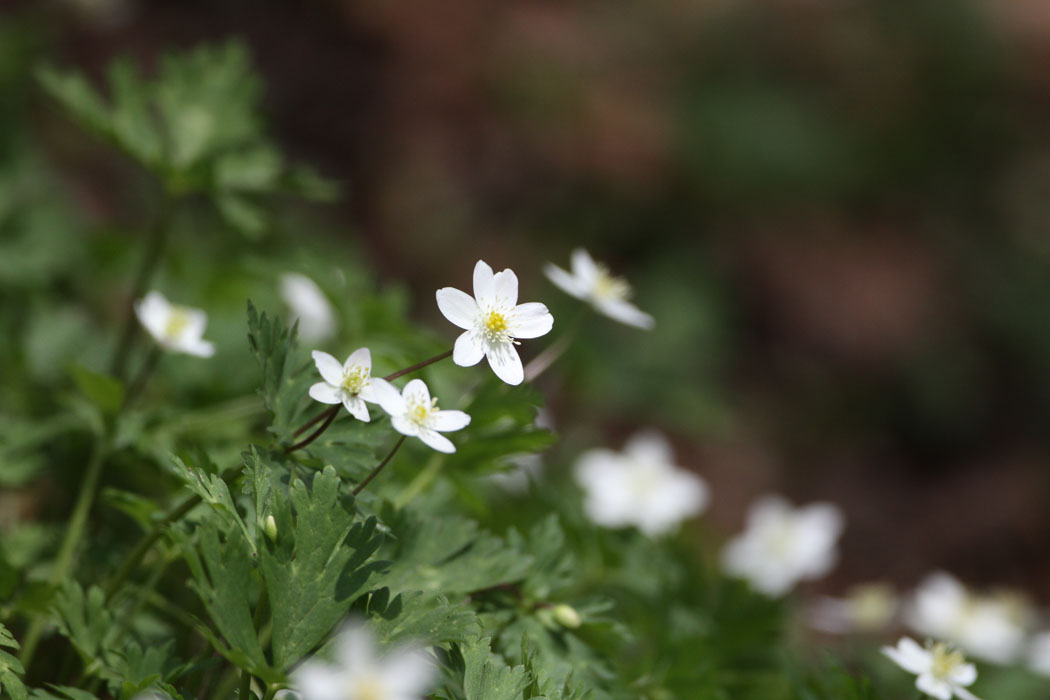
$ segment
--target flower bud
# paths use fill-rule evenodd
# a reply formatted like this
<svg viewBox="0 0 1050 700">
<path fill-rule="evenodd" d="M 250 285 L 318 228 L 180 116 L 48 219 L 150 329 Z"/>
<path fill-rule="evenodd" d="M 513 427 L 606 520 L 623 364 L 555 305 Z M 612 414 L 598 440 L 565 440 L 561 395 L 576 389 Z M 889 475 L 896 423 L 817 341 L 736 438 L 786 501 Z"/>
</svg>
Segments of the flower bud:
<svg viewBox="0 0 1050 700">
<path fill-rule="evenodd" d="M 579 628 L 582 622 L 581 617 L 577 610 L 571 606 L 566 604 L 558 604 L 553 609 L 553 617 L 562 626 L 569 629 L 574 629 Z"/>
<path fill-rule="evenodd" d="M 275 542 L 277 538 L 278 532 L 277 524 L 274 516 L 271 514 L 266 517 L 264 524 L 264 532 L 270 540 Z"/>
</svg>

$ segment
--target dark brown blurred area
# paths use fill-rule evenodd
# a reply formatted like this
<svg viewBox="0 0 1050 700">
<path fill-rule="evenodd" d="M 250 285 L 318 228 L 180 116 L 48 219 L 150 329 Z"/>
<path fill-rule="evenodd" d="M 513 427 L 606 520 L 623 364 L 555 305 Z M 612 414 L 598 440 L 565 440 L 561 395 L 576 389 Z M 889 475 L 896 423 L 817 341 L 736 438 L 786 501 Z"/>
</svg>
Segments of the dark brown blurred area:
<svg viewBox="0 0 1050 700">
<path fill-rule="evenodd" d="M 634 281 L 639 304 L 659 320 L 652 338 L 605 326 L 583 340 L 558 380 L 551 380 L 556 419 L 584 409 L 613 427 L 655 422 L 674 434 L 683 461 L 712 481 L 714 525 L 727 532 L 740 526 L 749 499 L 767 490 L 840 503 L 849 516 L 843 563 L 828 588 L 878 577 L 909 585 L 933 568 L 946 568 L 975 584 L 1019 585 L 1050 604 L 1050 75 L 1050 5 L 1041 0 L 934 1 L 762 0 L 740 1 L 354 0 L 346 2 L 72 0 L 5 4 L 5 13 L 33 16 L 54 46 L 50 58 L 100 75 L 109 58 L 129 53 L 150 67 L 161 51 L 239 34 L 249 43 L 266 83 L 267 117 L 288 152 L 344 183 L 346 196 L 333 215 L 338 230 L 364 247 L 385 276 L 408 280 L 424 316 L 436 285 L 465 286 L 475 258 L 518 270 L 529 298 L 551 299 L 556 312 L 573 308 L 538 273 L 544 261 L 566 262 L 570 249 L 580 244 Z M 608 342 L 633 359 L 609 359 Z"/>
</svg>

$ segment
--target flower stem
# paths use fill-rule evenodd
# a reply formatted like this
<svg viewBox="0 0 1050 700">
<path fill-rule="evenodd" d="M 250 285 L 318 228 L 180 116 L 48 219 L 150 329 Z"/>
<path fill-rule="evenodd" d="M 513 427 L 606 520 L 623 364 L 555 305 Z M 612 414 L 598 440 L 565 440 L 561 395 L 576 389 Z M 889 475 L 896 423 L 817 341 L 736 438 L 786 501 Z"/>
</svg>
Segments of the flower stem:
<svg viewBox="0 0 1050 700">
<path fill-rule="evenodd" d="M 124 322 L 119 341 L 110 365 L 110 373 L 120 380 L 124 378 L 127 360 L 138 327 L 134 310 L 134 302 L 143 296 L 162 257 L 173 212 L 175 208 L 175 199 L 166 191 L 162 196 L 159 212 L 150 233 L 146 249 L 135 276 Z"/>
<path fill-rule="evenodd" d="M 290 453 L 308 445 L 318 438 L 331 424 L 337 415 L 341 404 L 336 404 L 325 412 L 326 418 L 319 428 L 302 440 L 292 445 L 285 449 L 285 453 Z"/>
<path fill-rule="evenodd" d="M 405 440 L 406 436 L 402 435 L 385 458 L 374 468 L 364 480 L 353 489 L 352 495 L 357 496 L 382 470 L 391 460 Z"/>
<path fill-rule="evenodd" d="M 238 692 L 238 696 L 239 700 L 246 700 L 249 698 L 251 678 L 251 674 L 246 670 L 242 669 L 241 674 L 241 681 Z"/>
<path fill-rule="evenodd" d="M 130 404 L 142 391 L 156 367 L 161 357 L 161 351 L 159 347 L 154 345 L 150 350 L 140 369 L 131 382 L 125 394 L 124 402 L 125 406 Z"/>
<path fill-rule="evenodd" d="M 303 425 L 293 433 L 293 437 L 297 437 L 319 421 L 328 418 L 330 414 L 337 413 L 339 408 L 340 404 L 335 404 L 318 415 Z"/>
<path fill-rule="evenodd" d="M 83 536 L 88 516 L 93 503 L 99 480 L 108 450 L 108 441 L 104 438 L 96 442 L 90 458 L 75 506 L 49 578 L 49 583 L 53 586 L 65 581 L 68 577 L 73 563 L 75 551 Z M 21 660 L 24 667 L 29 668 L 44 628 L 44 617 L 35 617 L 22 641 Z"/>
<path fill-rule="evenodd" d="M 403 369 L 392 373 L 382 378 L 389 381 L 411 373 L 444 359 L 448 358 L 453 354 L 453 350 L 449 350 L 445 352 L 427 359 Z"/>
</svg>

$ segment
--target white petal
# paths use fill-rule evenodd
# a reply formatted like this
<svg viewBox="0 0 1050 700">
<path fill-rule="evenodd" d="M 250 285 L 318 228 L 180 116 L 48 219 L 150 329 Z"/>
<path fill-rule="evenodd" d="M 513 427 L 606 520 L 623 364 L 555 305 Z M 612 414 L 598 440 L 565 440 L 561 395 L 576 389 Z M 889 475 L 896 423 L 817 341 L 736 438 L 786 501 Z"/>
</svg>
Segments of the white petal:
<svg viewBox="0 0 1050 700">
<path fill-rule="evenodd" d="M 448 287 L 436 290 L 436 300 L 440 311 L 450 322 L 459 327 L 465 329 L 473 328 L 476 324 L 476 320 L 479 314 L 478 306 L 474 298 L 459 289 Z"/>
<path fill-rule="evenodd" d="M 431 402 L 430 392 L 426 384 L 423 380 L 417 378 L 412 380 L 407 383 L 402 392 L 403 397 L 407 403 L 420 403 L 429 405 Z"/>
<path fill-rule="evenodd" d="M 490 344 L 486 349 L 486 356 L 490 366 L 499 379 L 511 385 L 517 385 L 522 383 L 524 376 L 523 367 L 519 356 L 513 345 L 509 342 L 495 344 Z"/>
<path fill-rule="evenodd" d="M 975 665 L 971 663 L 966 663 L 958 666 L 954 669 L 949 676 L 949 680 L 953 683 L 959 686 L 968 686 L 975 682 L 977 678 L 977 671 Z"/>
<path fill-rule="evenodd" d="M 343 371 L 349 371 L 356 367 L 362 367 L 370 371 L 372 364 L 369 348 L 365 347 L 356 350 L 349 356 L 342 367 Z"/>
<path fill-rule="evenodd" d="M 345 624 L 338 636 L 336 646 L 336 657 L 341 665 L 348 671 L 359 673 L 370 670 L 375 665 L 375 644 L 374 639 L 369 629 L 359 622 L 352 622 Z"/>
<path fill-rule="evenodd" d="M 343 394 L 342 390 L 325 382 L 320 382 L 311 386 L 308 393 L 311 398 L 322 403 L 333 405 L 341 403 Z"/>
<path fill-rule="evenodd" d="M 548 263 L 543 269 L 544 273 L 551 282 L 564 291 L 574 297 L 582 299 L 586 297 L 588 290 L 578 279 L 558 266 Z"/>
<path fill-rule="evenodd" d="M 363 422 L 370 422 L 370 416 L 365 402 L 358 396 L 344 395 L 343 404 L 347 411 L 357 419 Z"/>
<path fill-rule="evenodd" d="M 282 298 L 292 311 L 293 316 L 298 318 L 300 336 L 304 341 L 311 342 L 323 340 L 334 334 L 335 328 L 334 312 L 325 295 L 314 281 L 304 275 L 296 273 L 283 274 L 280 280 L 280 293 Z"/>
<path fill-rule="evenodd" d="M 397 649 L 389 653 L 382 663 L 382 676 L 388 680 L 392 691 L 400 697 L 418 698 L 427 695 L 435 675 L 435 669 L 430 657 L 420 649 L 410 648 L 406 649 Z"/>
<path fill-rule="evenodd" d="M 508 268 L 494 275 L 493 281 L 495 298 L 499 299 L 501 303 L 509 307 L 514 307 L 517 303 L 519 283 L 515 273 Z"/>
<path fill-rule="evenodd" d="M 430 447 L 440 452 L 447 453 L 452 453 L 456 452 L 454 444 L 450 440 L 434 430 L 428 429 L 420 429 L 418 435 L 420 440 Z"/>
<path fill-rule="evenodd" d="M 372 403 L 378 403 L 376 398 L 374 389 L 372 387 L 371 378 L 360 390 L 357 394 L 358 397 L 364 401 Z"/>
<path fill-rule="evenodd" d="M 420 431 L 419 425 L 415 421 L 409 420 L 407 416 L 402 413 L 401 414 L 391 415 L 391 426 L 400 434 L 412 437 L 419 435 Z"/>
<path fill-rule="evenodd" d="M 959 687 L 955 687 L 953 690 L 954 694 L 961 700 L 981 700 L 967 689 Z"/>
<path fill-rule="evenodd" d="M 653 317 L 639 309 L 629 302 L 615 299 L 601 299 L 595 301 L 595 307 L 602 313 L 611 318 L 624 324 L 647 330 L 652 329 L 655 324 Z"/>
<path fill-rule="evenodd" d="M 471 417 L 463 411 L 455 410 L 439 410 L 431 415 L 428 422 L 428 427 L 441 432 L 457 431 L 467 426 L 471 421 Z"/>
<path fill-rule="evenodd" d="M 207 322 L 207 314 L 203 310 L 186 307 L 178 307 L 178 311 L 183 315 L 185 321 L 178 335 L 179 342 L 184 342 L 188 345 L 192 344 L 192 341 L 199 341 L 203 335 Z"/>
<path fill-rule="evenodd" d="M 485 351 L 485 347 L 483 342 L 474 330 L 468 330 L 461 334 L 457 339 L 454 346 L 453 357 L 453 361 L 457 366 L 468 367 L 476 365 L 484 357 Z"/>
<path fill-rule="evenodd" d="M 389 415 L 394 416 L 402 415 L 406 410 L 406 403 L 400 392 L 389 382 L 380 378 L 373 378 L 370 383 L 375 400 Z"/>
<path fill-rule="evenodd" d="M 953 694 L 953 690 L 950 684 L 942 680 L 936 678 L 930 674 L 922 674 L 917 677 L 916 687 L 923 692 L 940 700 L 951 700 Z"/>
<path fill-rule="evenodd" d="M 573 275 L 582 283 L 585 289 L 590 289 L 598 275 L 597 265 L 587 251 L 581 248 L 576 248 L 571 255 L 571 263 Z"/>
<path fill-rule="evenodd" d="M 544 303 L 531 302 L 516 306 L 511 313 L 509 326 L 508 330 L 512 337 L 527 339 L 539 337 L 549 332 L 553 326 L 554 320 Z"/>
<path fill-rule="evenodd" d="M 665 436 L 654 430 L 643 430 L 634 434 L 624 445 L 624 453 L 642 463 L 651 463 L 673 465 L 673 448 Z"/>
<path fill-rule="evenodd" d="M 314 350 L 311 354 L 314 360 L 316 366 L 323 379 L 334 386 L 338 386 L 342 383 L 343 377 L 343 372 L 342 365 L 336 358 L 329 354 L 321 351 Z"/>
<path fill-rule="evenodd" d="M 335 667 L 312 660 L 306 662 L 292 674 L 294 684 L 304 700 L 342 700 L 345 696 L 346 674 Z"/>
<path fill-rule="evenodd" d="M 479 260 L 476 265 L 473 274 L 473 286 L 474 296 L 478 304 L 483 307 L 492 305 L 495 300 L 495 284 L 493 271 L 491 267 L 483 261 Z"/>
<path fill-rule="evenodd" d="M 882 652 L 899 666 L 910 673 L 919 674 L 929 670 L 931 663 L 931 654 L 911 638 L 903 637 L 898 642 L 897 647 L 883 647 Z"/>
<path fill-rule="evenodd" d="M 153 338 L 159 341 L 164 338 L 164 331 L 171 317 L 171 305 L 161 293 L 156 291 L 151 291 L 143 299 L 134 301 L 134 310 L 142 325 Z"/>
<path fill-rule="evenodd" d="M 200 339 L 193 339 L 177 344 L 172 348 L 191 355 L 202 357 L 209 357 L 214 356 L 215 348 L 213 343 Z"/>
</svg>

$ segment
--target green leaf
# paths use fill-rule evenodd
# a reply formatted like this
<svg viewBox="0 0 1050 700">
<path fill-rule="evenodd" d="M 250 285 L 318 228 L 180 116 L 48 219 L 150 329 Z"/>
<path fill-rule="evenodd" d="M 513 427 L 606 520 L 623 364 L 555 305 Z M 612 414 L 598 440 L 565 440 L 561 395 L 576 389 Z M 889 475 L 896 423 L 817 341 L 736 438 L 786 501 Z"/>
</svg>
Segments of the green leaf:
<svg viewBox="0 0 1050 700">
<path fill-rule="evenodd" d="M 70 374 L 81 394 L 97 407 L 104 417 L 111 417 L 117 413 L 123 405 L 124 397 L 124 387 L 120 381 L 109 375 L 92 371 L 78 365 L 73 365 L 70 369 Z"/>
<path fill-rule="evenodd" d="M 5 647 L 17 650 L 21 647 L 4 625 L 0 623 L 0 690 L 5 690 L 12 700 L 27 700 L 27 691 L 19 676 L 25 673 L 21 662 L 13 655 L 1 649 Z"/>
<path fill-rule="evenodd" d="M 391 601 L 388 589 L 382 588 L 369 595 L 364 611 L 373 617 L 376 634 L 385 644 L 403 640 L 419 644 L 435 645 L 453 642 L 460 643 L 478 637 L 481 629 L 479 618 L 465 603 L 454 604 L 440 596 L 430 596 L 418 591 L 396 595 Z"/>
<path fill-rule="evenodd" d="M 106 604 L 105 596 L 101 588 L 92 585 L 86 592 L 75 580 L 66 580 L 60 587 L 55 598 L 54 607 L 59 619 L 59 631 L 71 641 L 85 663 L 90 663 L 103 654 L 105 636 L 113 625 L 112 615 Z"/>
<path fill-rule="evenodd" d="M 463 687 L 466 700 L 521 700 L 523 691 L 529 686 L 530 678 L 524 666 L 510 667 L 499 657 L 490 651 L 491 638 L 481 638 L 463 647 L 463 657 L 465 664 L 465 671 Z"/>
<path fill-rule="evenodd" d="M 311 490 L 298 478 L 293 481 L 289 490 L 289 502 L 275 502 L 271 508 L 278 527 L 278 539 L 261 550 L 259 564 L 268 592 L 273 622 L 273 645 L 275 666 L 286 670 L 310 651 L 344 618 L 370 576 L 384 564 L 371 559 L 382 541 L 374 516 L 361 522 L 354 512 L 351 499 L 342 499 L 340 492 L 340 480 L 331 466 L 314 477 Z"/>
<path fill-rule="evenodd" d="M 265 313 L 258 313 L 250 300 L 247 307 L 250 346 L 263 372 L 263 382 L 259 392 L 273 417 L 270 432 L 282 443 L 290 442 L 294 432 L 305 420 L 299 420 L 310 383 L 315 379 L 304 371 L 306 364 L 296 358 L 297 340 L 295 329 L 289 330 L 279 318 L 272 318 Z"/>
</svg>

